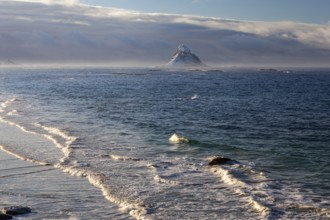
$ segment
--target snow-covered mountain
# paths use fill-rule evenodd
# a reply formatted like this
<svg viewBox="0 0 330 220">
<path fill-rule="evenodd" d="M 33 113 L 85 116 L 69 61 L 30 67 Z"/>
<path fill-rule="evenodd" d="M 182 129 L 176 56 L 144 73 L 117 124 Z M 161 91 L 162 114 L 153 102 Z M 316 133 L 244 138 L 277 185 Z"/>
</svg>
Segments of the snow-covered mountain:
<svg viewBox="0 0 330 220">
<path fill-rule="evenodd" d="M 193 54 L 189 48 L 185 45 L 181 44 L 182 45 L 179 45 L 175 53 L 170 61 L 170 62 L 165 65 L 167 67 L 181 68 L 198 67 L 206 67 L 206 66 L 200 59 L 197 55 Z"/>
</svg>

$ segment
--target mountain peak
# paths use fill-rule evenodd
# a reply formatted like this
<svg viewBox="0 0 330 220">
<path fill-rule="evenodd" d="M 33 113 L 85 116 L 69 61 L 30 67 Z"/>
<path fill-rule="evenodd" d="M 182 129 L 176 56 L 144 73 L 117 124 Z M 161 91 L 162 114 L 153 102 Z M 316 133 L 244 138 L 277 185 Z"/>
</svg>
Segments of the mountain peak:
<svg viewBox="0 0 330 220">
<path fill-rule="evenodd" d="M 191 53 L 190 49 L 186 46 L 186 45 L 182 44 L 178 46 L 177 51 L 178 52 L 187 53 Z"/>
<path fill-rule="evenodd" d="M 197 55 L 193 54 L 189 48 L 186 45 L 182 44 L 178 46 L 176 51 L 171 60 L 166 66 L 176 67 L 177 68 L 196 67 L 204 67 L 206 66 L 200 59 Z"/>
</svg>

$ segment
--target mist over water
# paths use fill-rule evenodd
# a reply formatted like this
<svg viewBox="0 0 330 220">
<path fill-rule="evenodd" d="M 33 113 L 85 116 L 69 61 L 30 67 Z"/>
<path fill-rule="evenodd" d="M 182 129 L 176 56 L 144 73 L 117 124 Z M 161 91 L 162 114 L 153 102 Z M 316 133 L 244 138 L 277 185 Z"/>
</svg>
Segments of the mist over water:
<svg viewBox="0 0 330 220">
<path fill-rule="evenodd" d="M 53 69 L 13 69 L 0 69 L 0 123 L 6 123 L 9 129 L 18 129 L 26 138 L 35 139 L 41 138 L 31 151 L 18 148 L 23 143 L 15 144 L 15 137 L 0 138 L 0 143 L 7 151 L 35 161 L 48 163 L 70 174 L 84 177 L 103 192 L 104 198 L 118 207 L 118 211 L 139 219 L 276 219 L 329 217 L 330 173 L 329 164 L 330 128 L 330 71 L 302 70 L 290 73 L 250 71 L 200 72 L 151 71 L 140 69 L 75 68 Z M 236 161 L 232 164 L 209 167 L 208 160 L 215 155 L 226 156 Z"/>
</svg>

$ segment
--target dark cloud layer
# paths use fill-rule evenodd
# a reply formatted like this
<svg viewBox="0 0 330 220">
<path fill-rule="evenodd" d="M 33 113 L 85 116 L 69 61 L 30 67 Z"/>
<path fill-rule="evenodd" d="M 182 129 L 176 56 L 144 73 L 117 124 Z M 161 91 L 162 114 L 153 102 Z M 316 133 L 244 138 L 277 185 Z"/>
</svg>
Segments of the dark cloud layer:
<svg viewBox="0 0 330 220">
<path fill-rule="evenodd" d="M 69 5 L 61 5 L 8 1 L 0 1 L 0 60 L 12 59 L 18 62 L 47 63 L 77 63 L 81 62 L 119 64 L 123 63 L 140 64 L 159 64 L 166 63 L 174 52 L 177 45 L 183 43 L 187 45 L 207 63 L 214 65 L 248 64 L 253 65 L 328 65 L 330 58 L 330 25 L 316 25 L 287 22 L 254 22 L 229 20 L 192 16 L 187 16 L 160 14 L 147 14 L 119 9 L 94 7 L 80 4 L 73 4 L 71 0 Z"/>
</svg>

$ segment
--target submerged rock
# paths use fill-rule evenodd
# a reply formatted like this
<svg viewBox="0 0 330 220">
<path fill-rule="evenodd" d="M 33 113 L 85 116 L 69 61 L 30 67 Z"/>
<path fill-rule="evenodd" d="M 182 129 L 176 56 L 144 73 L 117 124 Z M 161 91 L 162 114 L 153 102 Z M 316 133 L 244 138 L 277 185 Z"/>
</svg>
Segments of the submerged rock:
<svg viewBox="0 0 330 220">
<path fill-rule="evenodd" d="M 5 220 L 12 219 L 12 216 L 0 213 L 0 220 Z"/>
<path fill-rule="evenodd" d="M 215 165 L 221 165 L 226 164 L 231 161 L 233 161 L 229 158 L 221 157 L 216 157 L 214 158 L 210 161 L 208 165 L 212 166 Z"/>
<path fill-rule="evenodd" d="M 27 214 L 31 212 L 31 209 L 29 207 L 17 206 L 13 206 L 11 207 L 4 207 L 2 210 L 3 213 L 7 215 L 20 215 Z"/>
</svg>

